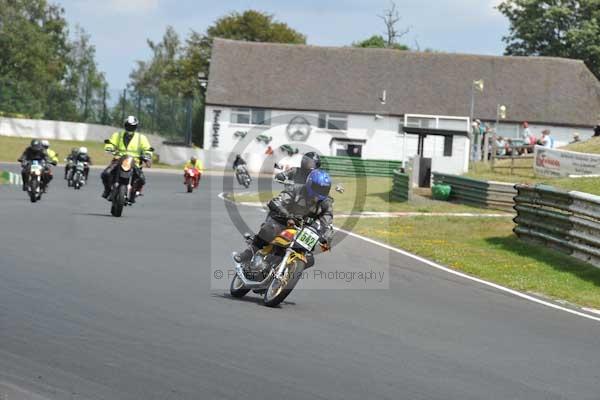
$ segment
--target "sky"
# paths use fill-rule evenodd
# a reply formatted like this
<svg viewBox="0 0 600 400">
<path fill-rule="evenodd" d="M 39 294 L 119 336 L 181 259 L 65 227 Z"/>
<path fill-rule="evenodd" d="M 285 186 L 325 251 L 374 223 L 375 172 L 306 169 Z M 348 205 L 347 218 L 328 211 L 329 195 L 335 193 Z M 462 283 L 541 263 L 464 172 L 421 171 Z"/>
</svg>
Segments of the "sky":
<svg viewBox="0 0 600 400">
<path fill-rule="evenodd" d="M 159 41 L 168 25 L 172 25 L 183 38 L 191 31 L 203 32 L 218 18 L 234 11 L 253 9 L 270 13 L 277 19 L 306 35 L 309 45 L 342 46 L 385 32 L 385 27 L 378 16 L 392 4 L 387 0 L 208 0 L 52 0 L 65 8 L 66 17 L 72 27 L 78 24 L 90 34 L 97 51 L 97 59 L 100 69 L 105 72 L 112 92 L 125 87 L 136 60 L 146 60 L 151 56 L 146 40 Z M 504 47 L 502 37 L 508 33 L 508 23 L 505 17 L 494 8 L 501 0 L 395 0 L 402 19 L 399 23 L 400 28 L 410 28 L 410 32 L 401 41 L 413 48 L 432 49 L 439 51 L 476 54 L 502 55 Z"/>
</svg>

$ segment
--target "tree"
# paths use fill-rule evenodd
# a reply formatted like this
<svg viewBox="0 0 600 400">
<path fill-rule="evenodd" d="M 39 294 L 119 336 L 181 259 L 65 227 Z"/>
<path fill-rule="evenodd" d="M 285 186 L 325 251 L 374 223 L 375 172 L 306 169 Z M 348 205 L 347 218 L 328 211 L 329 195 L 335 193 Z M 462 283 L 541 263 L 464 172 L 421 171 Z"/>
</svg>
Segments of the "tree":
<svg viewBox="0 0 600 400">
<path fill-rule="evenodd" d="M 510 21 L 510 33 L 502 39 L 507 44 L 505 55 L 519 55 L 552 56 L 579 59 L 583 60 L 596 77 L 600 78 L 600 0 L 506 0 L 497 7 Z"/>
<path fill-rule="evenodd" d="M 381 35 L 374 35 L 369 38 L 352 44 L 353 47 L 368 48 L 385 48 L 399 50 L 409 50 L 409 46 L 397 42 L 410 31 L 409 27 L 401 30 L 396 26 L 401 19 L 395 3 L 393 1 L 391 8 L 384 10 L 383 15 L 377 16 L 382 19 L 386 28 L 385 37 Z"/>
<path fill-rule="evenodd" d="M 56 5 L 49 4 L 44 0 L 0 0 L 0 111 L 39 117 L 48 115 L 50 100 L 61 99 L 63 90 L 61 83 L 67 69 L 67 56 L 69 49 L 67 24 L 64 18 L 64 10 Z"/>
<path fill-rule="evenodd" d="M 253 10 L 248 10 L 241 13 L 234 12 L 217 20 L 212 26 L 207 29 L 207 36 L 211 38 L 218 37 L 239 40 L 258 42 L 270 42 L 300 44 L 306 44 L 306 36 L 294 30 L 284 23 L 274 21 L 273 15 Z"/>
<path fill-rule="evenodd" d="M 44 0 L 0 0 L 0 111 L 10 115 L 77 121 L 91 121 L 98 122 L 100 118 L 99 110 L 103 108 L 102 96 L 106 83 L 103 74 L 98 70 L 95 58 L 95 48 L 91 43 L 90 36 L 81 29 L 76 27 L 74 40 L 70 42 L 68 26 L 63 9 Z"/>
<path fill-rule="evenodd" d="M 369 48 L 389 48 L 399 50 L 409 50 L 409 47 L 405 45 L 396 43 L 389 47 L 386 41 L 382 36 L 378 35 L 374 35 L 369 38 L 362 41 L 352 43 L 352 47 Z"/>
<path fill-rule="evenodd" d="M 67 73 L 64 84 L 66 92 L 71 100 L 70 105 L 70 110 L 63 110 L 61 113 L 63 118 L 71 120 L 95 122 L 104 122 L 104 101 L 105 89 L 107 85 L 104 74 L 99 71 L 95 58 L 96 51 L 95 47 L 91 43 L 91 37 L 82 28 L 77 26 L 75 29 L 75 36 L 70 45 L 70 51 L 68 56 Z"/>
<path fill-rule="evenodd" d="M 385 47 L 389 48 L 393 48 L 397 41 L 407 34 L 410 30 L 410 28 L 406 28 L 402 30 L 398 31 L 397 24 L 401 18 L 397 9 L 395 2 L 391 1 L 391 8 L 384 10 L 384 14 L 379 16 L 383 20 L 386 27 L 386 31 L 387 39 Z"/>
</svg>

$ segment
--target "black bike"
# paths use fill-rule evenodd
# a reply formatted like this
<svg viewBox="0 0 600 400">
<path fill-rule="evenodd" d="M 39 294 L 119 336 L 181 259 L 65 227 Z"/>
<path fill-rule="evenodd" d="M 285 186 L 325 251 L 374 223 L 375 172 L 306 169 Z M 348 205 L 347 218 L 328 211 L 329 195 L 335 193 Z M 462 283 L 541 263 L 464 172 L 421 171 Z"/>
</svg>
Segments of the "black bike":
<svg viewBox="0 0 600 400">
<path fill-rule="evenodd" d="M 118 166 L 113 170 L 111 190 L 107 200 L 111 201 L 111 215 L 121 218 L 124 207 L 133 204 L 137 195 L 138 182 L 136 180 L 137 175 L 134 174 L 135 168 L 142 169 L 142 163 L 148 163 L 152 158 L 148 155 L 143 155 L 139 157 L 140 165 L 136 168 L 136 158 L 129 155 L 124 155 L 118 161 Z"/>
</svg>

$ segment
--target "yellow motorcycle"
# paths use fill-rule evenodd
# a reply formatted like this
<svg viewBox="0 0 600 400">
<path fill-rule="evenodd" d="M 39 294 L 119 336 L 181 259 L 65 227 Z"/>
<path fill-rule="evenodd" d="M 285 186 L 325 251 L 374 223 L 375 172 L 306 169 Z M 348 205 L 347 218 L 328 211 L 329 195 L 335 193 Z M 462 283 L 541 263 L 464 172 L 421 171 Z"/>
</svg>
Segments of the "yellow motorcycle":
<svg viewBox="0 0 600 400">
<path fill-rule="evenodd" d="M 274 307 L 280 304 L 291 292 L 301 278 L 304 270 L 314 265 L 314 251 L 318 244 L 323 251 L 330 250 L 327 241 L 320 236 L 317 228 L 298 220 L 295 226 L 289 227 L 281 232 L 271 243 L 255 253 L 252 259 L 247 263 L 241 264 L 234 261 L 235 267 L 235 274 L 230 285 L 230 292 L 233 297 L 240 298 L 244 296 L 251 290 L 259 294 L 264 294 L 264 304 L 269 307 Z M 254 238 L 251 234 L 245 234 L 246 241 L 251 244 Z"/>
</svg>

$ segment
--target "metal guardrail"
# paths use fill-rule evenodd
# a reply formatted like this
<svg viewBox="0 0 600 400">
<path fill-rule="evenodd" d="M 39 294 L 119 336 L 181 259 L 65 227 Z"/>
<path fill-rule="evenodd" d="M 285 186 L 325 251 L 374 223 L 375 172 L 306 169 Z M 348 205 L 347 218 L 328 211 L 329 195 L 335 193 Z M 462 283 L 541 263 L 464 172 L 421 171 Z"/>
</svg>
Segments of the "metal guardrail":
<svg viewBox="0 0 600 400">
<path fill-rule="evenodd" d="M 518 215 L 514 220 L 517 225 L 513 231 L 520 239 L 553 248 L 600 268 L 600 196 L 574 191 L 570 192 L 562 191 L 546 185 L 515 185 L 518 194 L 515 198 L 515 209 Z"/>
<path fill-rule="evenodd" d="M 409 193 L 409 175 L 402 173 L 398 170 L 393 172 L 393 185 L 392 190 L 390 194 L 390 198 L 392 201 L 401 202 L 408 201 Z"/>
<path fill-rule="evenodd" d="M 479 207 L 497 209 L 507 211 L 513 211 L 514 202 L 513 198 L 517 193 L 513 183 L 508 183 L 477 180 L 456 175 L 452 175 L 439 173 L 433 173 L 433 180 L 435 184 L 445 184 L 451 186 L 450 200 L 465 204 Z"/>
<path fill-rule="evenodd" d="M 394 171 L 400 168 L 402 163 L 401 161 L 383 160 L 367 160 L 354 157 L 341 157 L 321 156 L 322 168 L 326 170 L 333 176 L 366 176 L 389 177 L 393 177 Z"/>
<path fill-rule="evenodd" d="M 15 173 L 7 171 L 0 171 L 0 184 L 6 184 L 21 185 L 22 183 L 22 178 L 20 174 Z"/>
</svg>

